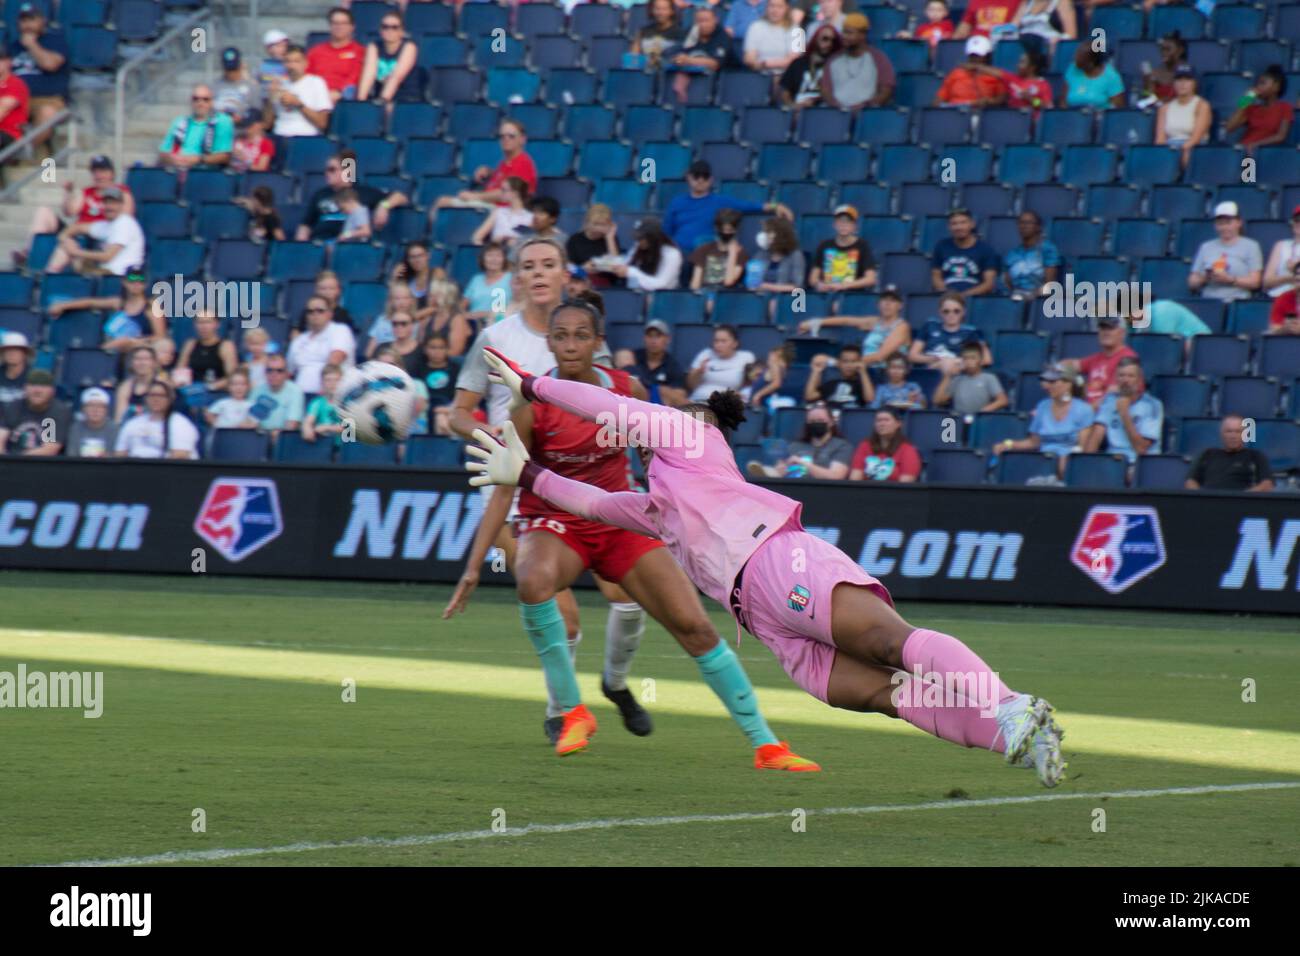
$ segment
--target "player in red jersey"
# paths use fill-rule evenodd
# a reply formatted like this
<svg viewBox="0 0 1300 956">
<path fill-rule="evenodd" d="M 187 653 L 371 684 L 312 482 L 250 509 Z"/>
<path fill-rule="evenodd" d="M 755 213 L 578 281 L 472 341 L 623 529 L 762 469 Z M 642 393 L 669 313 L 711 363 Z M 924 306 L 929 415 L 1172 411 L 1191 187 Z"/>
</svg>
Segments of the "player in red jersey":
<svg viewBox="0 0 1300 956">
<path fill-rule="evenodd" d="M 565 705 L 564 723 L 555 750 L 561 756 L 586 748 L 597 724 L 581 700 L 571 662 L 563 647 L 564 627 L 557 611 L 546 621 L 537 620 L 538 613 L 587 569 L 621 588 L 667 630 L 698 663 L 706 682 L 718 695 L 755 748 L 756 768 L 813 771 L 821 768 L 796 754 L 775 738 L 758 710 L 755 694 L 736 657 L 714 629 L 693 586 L 659 540 L 569 514 L 527 491 L 521 494 L 516 528 L 519 538 L 514 570 L 526 627 L 539 651 L 550 692 Z M 524 448 L 550 470 L 610 491 L 630 490 L 625 444 L 616 433 L 544 402 L 517 408 L 510 422 Z M 577 299 L 552 312 L 548 340 L 557 365 L 550 375 L 607 387 L 617 393 L 645 399 L 644 387 L 627 373 L 593 364 L 593 354 L 603 335 L 603 315 L 597 305 Z"/>
</svg>

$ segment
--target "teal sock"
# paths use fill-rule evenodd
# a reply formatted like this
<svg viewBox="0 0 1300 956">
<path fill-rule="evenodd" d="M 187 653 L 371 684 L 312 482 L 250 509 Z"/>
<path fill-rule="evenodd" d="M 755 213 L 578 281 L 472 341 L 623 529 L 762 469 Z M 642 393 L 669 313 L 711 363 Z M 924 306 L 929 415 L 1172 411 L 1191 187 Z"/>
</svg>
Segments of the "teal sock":
<svg viewBox="0 0 1300 956">
<path fill-rule="evenodd" d="M 759 710 L 756 694 L 739 659 L 724 640 L 720 640 L 715 647 L 701 656 L 695 658 L 706 683 L 721 700 L 754 747 L 778 742 Z"/>
<path fill-rule="evenodd" d="M 549 697 L 566 711 L 580 705 L 581 699 L 567 638 L 567 630 L 556 601 L 552 599 L 539 604 L 520 603 L 523 626 L 541 661 Z"/>
</svg>

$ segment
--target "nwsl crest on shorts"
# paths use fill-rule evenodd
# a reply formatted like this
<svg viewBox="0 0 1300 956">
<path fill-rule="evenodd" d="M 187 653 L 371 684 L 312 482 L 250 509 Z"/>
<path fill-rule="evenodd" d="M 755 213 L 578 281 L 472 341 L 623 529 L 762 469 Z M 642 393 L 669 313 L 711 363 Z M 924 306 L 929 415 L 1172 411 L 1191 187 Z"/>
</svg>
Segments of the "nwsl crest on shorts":
<svg viewBox="0 0 1300 956">
<path fill-rule="evenodd" d="M 1109 593 L 1118 595 L 1165 564 L 1166 556 L 1157 510 L 1151 507 L 1096 506 L 1087 513 L 1071 553 L 1071 562 Z"/>
<path fill-rule="evenodd" d="M 809 603 L 811 598 L 810 591 L 801 585 L 797 585 L 792 588 L 788 595 L 787 602 L 788 607 L 793 610 L 801 613 L 805 610 Z"/>
<path fill-rule="evenodd" d="M 194 524 L 195 533 L 212 546 L 229 562 L 239 562 L 280 535 L 284 530 L 275 482 L 271 479 L 249 478 L 217 478 L 212 482 Z"/>
</svg>

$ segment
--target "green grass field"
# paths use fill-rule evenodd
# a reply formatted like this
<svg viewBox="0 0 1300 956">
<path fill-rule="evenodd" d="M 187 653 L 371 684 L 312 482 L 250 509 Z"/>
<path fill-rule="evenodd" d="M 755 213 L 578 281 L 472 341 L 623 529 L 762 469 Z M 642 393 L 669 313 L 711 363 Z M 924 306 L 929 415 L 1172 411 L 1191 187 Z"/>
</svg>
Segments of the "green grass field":
<svg viewBox="0 0 1300 956">
<path fill-rule="evenodd" d="M 102 860 L 211 864 L 712 865 L 1294 865 L 1300 863 L 1300 629 L 1297 619 L 929 604 L 900 608 L 911 622 L 957 634 L 979 651 L 1013 687 L 1049 696 L 1061 713 L 1070 768 L 1063 786 L 1050 792 L 989 753 L 959 749 L 886 718 L 833 711 L 795 689 L 758 641 L 746 638 L 740 651 L 773 729 L 826 768 L 823 774 L 756 773 L 746 744 L 668 634 L 651 622 L 634 667 L 632 687 L 653 680 L 655 733 L 644 739 L 628 735 L 598 691 L 605 609 L 595 592 L 581 592 L 586 638 L 578 660 L 584 692 L 602 726 L 588 752 L 558 760 L 542 737 L 542 681 L 509 589 L 481 589 L 467 615 L 447 624 L 438 618 L 450 589 L 434 586 L 0 572 L 0 671 L 104 671 L 104 713 L 96 720 L 71 710 L 0 709 L 0 865 Z M 1148 791 L 1280 782 L 1289 787 L 1163 794 Z M 729 616 L 714 607 L 719 632 L 734 638 Z M 1241 701 L 1245 678 L 1257 681 L 1257 702 Z M 206 814 L 206 833 L 192 831 L 194 809 Z M 356 681 L 356 702 L 342 701 L 346 679 Z M 808 812 L 802 833 L 793 826 L 796 809 Z M 1105 810 L 1105 832 L 1093 831 L 1098 808 Z"/>
</svg>

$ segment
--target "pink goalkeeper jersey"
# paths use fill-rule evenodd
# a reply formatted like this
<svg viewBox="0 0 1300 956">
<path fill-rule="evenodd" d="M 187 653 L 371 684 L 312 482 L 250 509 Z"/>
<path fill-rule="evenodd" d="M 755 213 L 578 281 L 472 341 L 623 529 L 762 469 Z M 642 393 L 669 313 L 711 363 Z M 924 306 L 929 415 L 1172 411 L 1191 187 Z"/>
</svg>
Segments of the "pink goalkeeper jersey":
<svg viewBox="0 0 1300 956">
<path fill-rule="evenodd" d="M 655 422 L 661 439 L 646 442 L 655 452 L 647 472 L 649 492 L 610 492 L 542 470 L 532 486 L 535 493 L 570 513 L 661 539 L 695 585 L 710 597 L 728 607 L 735 577 L 758 547 L 801 512 L 801 503 L 746 481 L 737 468 L 732 451 L 718 428 L 701 424 L 678 410 L 620 395 L 594 385 L 545 377 L 532 380 L 536 397 L 599 424 L 626 422 L 634 428 L 649 429 L 653 439 Z M 688 444 L 679 440 L 687 428 L 695 429 Z"/>
</svg>

